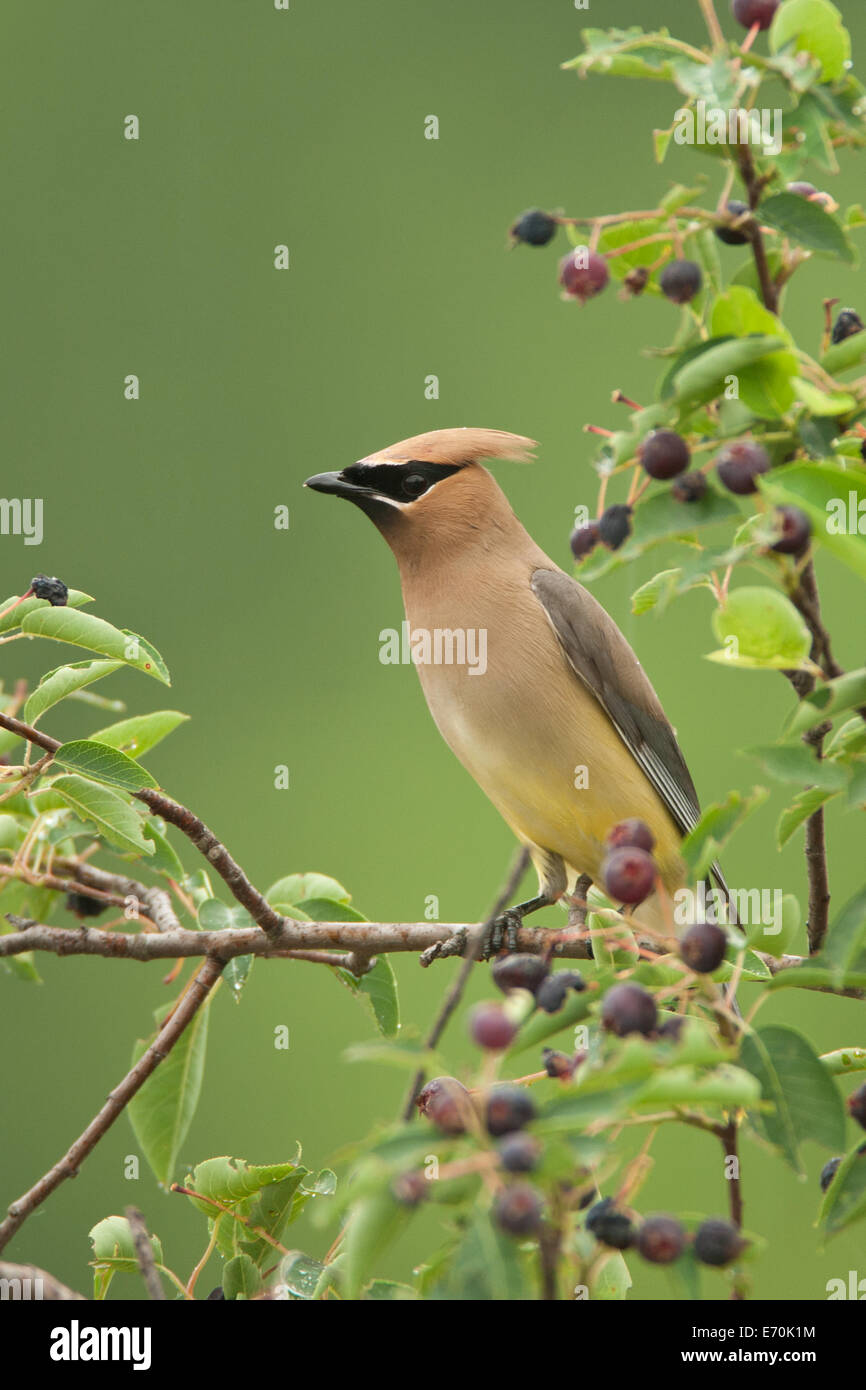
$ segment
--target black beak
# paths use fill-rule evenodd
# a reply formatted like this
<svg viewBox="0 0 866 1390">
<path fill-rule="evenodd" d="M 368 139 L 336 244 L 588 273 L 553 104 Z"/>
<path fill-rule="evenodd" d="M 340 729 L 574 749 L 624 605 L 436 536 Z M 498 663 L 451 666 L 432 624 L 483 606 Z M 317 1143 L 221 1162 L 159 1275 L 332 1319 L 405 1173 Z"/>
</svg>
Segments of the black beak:
<svg viewBox="0 0 866 1390">
<path fill-rule="evenodd" d="M 366 490 L 346 480 L 340 472 L 325 472 L 311 477 L 304 481 L 304 486 L 316 491 L 350 498 L 364 493 Z"/>
</svg>

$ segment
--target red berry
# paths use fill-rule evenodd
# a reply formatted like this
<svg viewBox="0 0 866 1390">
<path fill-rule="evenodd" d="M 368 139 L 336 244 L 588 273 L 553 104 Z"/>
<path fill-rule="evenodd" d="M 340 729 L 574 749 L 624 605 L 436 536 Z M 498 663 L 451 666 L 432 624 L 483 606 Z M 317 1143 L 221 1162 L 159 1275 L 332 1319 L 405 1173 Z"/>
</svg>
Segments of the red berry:
<svg viewBox="0 0 866 1390">
<path fill-rule="evenodd" d="M 653 890 L 656 876 L 656 867 L 651 855 L 644 850 L 634 847 L 624 847 L 613 850 L 603 862 L 601 873 L 602 882 L 609 897 L 619 903 L 634 906 L 645 900 Z"/>
<path fill-rule="evenodd" d="M 594 549 L 599 539 L 599 528 L 597 522 L 590 522 L 574 528 L 570 538 L 570 547 L 575 560 L 580 561 Z"/>
<path fill-rule="evenodd" d="M 848 1097 L 847 1107 L 852 1118 L 865 1129 L 866 1127 L 866 1083 Z"/>
<path fill-rule="evenodd" d="M 559 279 L 567 296 L 578 300 L 581 304 L 600 293 L 606 286 L 609 280 L 609 270 L 605 258 L 585 246 L 578 246 L 561 260 L 559 270 Z"/>
<path fill-rule="evenodd" d="M 601 1020 L 603 1028 L 621 1037 L 636 1032 L 646 1036 L 652 1033 L 656 1027 L 657 1017 L 656 1005 L 651 995 L 638 985 L 631 983 L 622 983 L 612 987 L 605 996 L 602 1005 Z"/>
<path fill-rule="evenodd" d="M 768 29 L 781 0 L 732 0 L 732 11 L 734 16 L 742 26 L 750 30 L 756 23 L 762 31 Z"/>
<path fill-rule="evenodd" d="M 399 1204 L 409 1207 L 415 1207 L 428 1196 L 428 1182 L 423 1173 L 416 1171 L 410 1171 L 396 1176 L 391 1184 L 392 1194 Z"/>
<path fill-rule="evenodd" d="M 470 1028 L 472 1038 L 480 1047 L 495 1051 L 502 1050 L 509 1046 L 517 1032 L 517 1027 L 499 1005 L 490 1003 L 482 1003 L 476 1007 L 471 1017 Z"/>
<path fill-rule="evenodd" d="M 708 486 L 706 476 L 702 471 L 695 470 L 682 474 L 673 481 L 671 488 L 671 495 L 678 501 L 686 503 L 698 502 L 705 494 Z"/>
<path fill-rule="evenodd" d="M 739 495 L 747 495 L 757 491 L 756 477 L 770 470 L 770 460 L 764 448 L 754 440 L 744 439 L 726 445 L 716 457 L 715 462 L 719 479 L 728 490 Z"/>
<path fill-rule="evenodd" d="M 541 1225 L 543 1208 L 543 1201 L 539 1194 L 527 1184 L 515 1183 L 507 1187 L 497 1195 L 493 1205 L 494 1219 L 501 1229 L 514 1236 L 528 1236 L 538 1231 Z"/>
<path fill-rule="evenodd" d="M 659 279 L 660 288 L 665 296 L 674 303 L 684 304 L 690 301 L 700 289 L 702 284 L 702 275 L 700 267 L 693 261 L 677 259 L 671 262 L 664 267 Z"/>
<path fill-rule="evenodd" d="M 636 1243 L 637 1251 L 648 1261 L 659 1264 L 670 1264 L 682 1254 L 686 1244 L 686 1233 L 679 1221 L 669 1215 L 657 1215 L 646 1219 L 639 1230 Z"/>
<path fill-rule="evenodd" d="M 799 554 L 807 547 L 811 533 L 811 523 L 805 513 L 795 506 L 787 505 L 778 508 L 774 518 L 779 525 L 781 533 L 779 538 L 770 548 L 775 552 L 794 555 Z"/>
<path fill-rule="evenodd" d="M 548 1048 L 544 1048 L 542 1054 L 544 1067 L 549 1077 L 556 1079 L 569 1079 L 573 1074 L 576 1064 L 575 1058 L 569 1056 L 565 1053 Z"/>
<path fill-rule="evenodd" d="M 727 945 L 726 933 L 719 925 L 708 923 L 699 923 L 690 927 L 681 937 L 679 945 L 680 955 L 685 964 L 696 973 L 711 973 L 717 969 L 724 958 Z"/>
<path fill-rule="evenodd" d="M 635 847 L 651 853 L 655 844 L 655 837 L 645 822 L 637 818 L 630 818 L 616 824 L 608 833 L 605 840 L 605 845 L 608 850 L 626 847 Z"/>
<path fill-rule="evenodd" d="M 427 1083 L 416 1098 L 416 1104 L 421 1114 L 430 1120 L 441 1133 L 453 1136 L 466 1132 L 466 1121 L 473 1108 L 468 1091 L 457 1078 L 445 1076 L 432 1079 Z"/>
</svg>

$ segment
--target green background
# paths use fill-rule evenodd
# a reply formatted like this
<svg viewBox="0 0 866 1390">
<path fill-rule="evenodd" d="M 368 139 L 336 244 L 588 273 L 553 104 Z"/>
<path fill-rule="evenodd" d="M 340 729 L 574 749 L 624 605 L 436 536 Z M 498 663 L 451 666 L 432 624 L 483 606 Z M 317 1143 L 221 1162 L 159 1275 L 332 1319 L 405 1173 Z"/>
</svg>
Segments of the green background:
<svg viewBox="0 0 866 1390">
<path fill-rule="evenodd" d="M 418 920 L 436 893 L 442 921 L 475 920 L 489 907 L 513 849 L 509 832 L 438 738 L 411 668 L 380 665 L 377 633 L 403 619 L 395 568 L 375 529 L 354 509 L 300 490 L 300 481 L 420 430 L 468 424 L 516 430 L 542 442 L 538 464 L 495 466 L 517 512 L 545 550 L 566 567 L 573 506 L 595 500 L 586 420 L 618 427 L 626 413 L 609 402 L 612 388 L 646 401 L 659 370 L 640 348 L 670 341 L 677 310 L 649 297 L 623 305 L 612 292 L 582 309 L 559 299 L 555 265 L 566 244 L 508 252 L 506 228 L 525 206 L 560 207 L 574 216 L 652 206 L 672 179 L 709 175 L 708 206 L 719 191 L 715 161 L 675 147 L 662 170 L 652 164 L 651 129 L 669 124 L 678 99 L 668 85 L 578 79 L 558 66 L 579 51 L 581 25 L 667 24 L 688 41 L 704 41 L 696 3 L 595 0 L 588 15 L 565 0 L 437 0 L 296 0 L 282 13 L 268 0 L 107 0 L 7 6 L 4 145 L 5 491 L 44 497 L 46 531 L 41 549 L 0 538 L 3 592 L 20 592 L 38 569 L 94 594 L 94 612 L 152 638 L 173 669 L 171 693 L 129 674 L 101 690 L 124 695 L 131 713 L 170 704 L 193 717 L 148 763 L 168 790 L 203 816 L 261 885 L 306 868 L 337 875 L 372 920 Z M 223 992 L 215 1004 L 203 1098 L 183 1151 L 184 1164 L 224 1152 L 267 1163 L 291 1156 L 296 1138 L 315 1167 L 398 1108 L 406 1081 L 400 1072 L 343 1062 L 343 1048 L 372 1032 L 351 996 L 313 965 L 259 962 L 240 1008 Z M 103 1101 L 167 993 L 163 966 L 44 958 L 44 986 L 2 983 L 2 1204 L 54 1162 Z M 595 589 L 635 646 L 670 713 L 705 802 L 761 779 L 739 748 L 772 740 L 792 697 L 783 679 L 710 665 L 709 596 L 694 593 L 662 619 L 630 617 L 628 594 L 661 563 L 617 575 Z M 201 1218 L 151 1180 L 124 1181 L 123 1160 L 136 1146 L 124 1117 L 83 1167 L 25 1226 L 8 1250 L 88 1292 L 88 1227 L 134 1200 L 163 1239 L 167 1261 L 186 1276 L 203 1246 Z M 742 1161 L 747 1224 L 771 1238 L 754 1271 L 758 1295 L 821 1299 L 826 1281 L 864 1263 L 857 1230 L 816 1255 L 817 1170 L 829 1155 L 810 1145 L 810 1185 L 748 1139 Z M 696 1133 L 660 1134 L 641 1209 L 724 1210 L 719 1145 Z M 803 893 L 800 836 L 779 857 L 771 833 L 781 802 L 775 795 L 726 857 L 730 881 Z M 768 1003 L 760 1019 L 801 1024 L 820 1049 L 864 1042 L 862 1004 L 789 992 Z M 786 312 L 806 349 L 818 349 L 824 295 L 858 304 L 858 272 L 817 258 L 795 280 Z M 821 557 L 824 606 L 843 666 L 862 662 L 845 572 Z M 409 957 L 396 960 L 405 1019 L 426 1027 L 455 965 L 424 971 Z M 863 878 L 856 820 L 830 810 L 832 896 L 837 910 Z M 37 643 L 5 647 L 3 677 L 37 676 L 70 651 Z M 439 1218 L 426 1210 L 387 1263 L 399 1278 L 429 1249 Z M 45 726 L 60 737 L 82 736 L 107 718 L 74 702 L 50 714 Z M 472 1062 L 462 1009 L 446 1042 L 453 1070 Z M 667 1297 L 664 1277 L 635 1262 L 636 1297 Z M 831 187 L 842 204 L 862 197 L 862 171 L 852 166 Z M 320 1256 L 334 1234 L 303 1227 L 295 1239 Z M 866 40 L 866 16 L 847 4 L 857 54 Z M 123 139 L 123 118 L 135 112 L 142 126 L 138 142 Z M 141 400 L 124 400 L 126 374 L 140 375 Z M 273 508 L 291 507 L 289 532 L 273 529 Z M 289 765 L 290 790 L 273 789 L 274 765 Z M 272 268 L 276 244 L 290 246 L 291 269 Z M 274 1050 L 273 1029 L 290 1028 L 290 1052 Z M 425 400 L 424 378 L 439 375 L 440 400 Z M 439 141 L 423 138 L 426 115 L 439 116 Z M 137 1297 L 137 1282 L 124 1276 L 113 1292 Z M 479 969 L 469 998 L 489 992 Z M 743 255 L 722 248 L 731 272 Z M 201 1287 L 219 1282 L 215 1260 Z"/>
</svg>

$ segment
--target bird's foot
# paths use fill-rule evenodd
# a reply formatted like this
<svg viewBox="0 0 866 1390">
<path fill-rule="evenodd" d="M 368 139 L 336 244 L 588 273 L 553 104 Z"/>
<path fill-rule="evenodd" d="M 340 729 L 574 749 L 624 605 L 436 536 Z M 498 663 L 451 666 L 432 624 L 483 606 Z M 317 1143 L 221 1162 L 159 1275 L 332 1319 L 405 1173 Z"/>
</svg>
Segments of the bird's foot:
<svg viewBox="0 0 866 1390">
<path fill-rule="evenodd" d="M 509 908 L 491 921 L 482 936 L 480 959 L 488 960 L 504 947 L 512 953 L 518 949 L 519 935 L 523 922 L 523 915 L 518 908 Z"/>
</svg>

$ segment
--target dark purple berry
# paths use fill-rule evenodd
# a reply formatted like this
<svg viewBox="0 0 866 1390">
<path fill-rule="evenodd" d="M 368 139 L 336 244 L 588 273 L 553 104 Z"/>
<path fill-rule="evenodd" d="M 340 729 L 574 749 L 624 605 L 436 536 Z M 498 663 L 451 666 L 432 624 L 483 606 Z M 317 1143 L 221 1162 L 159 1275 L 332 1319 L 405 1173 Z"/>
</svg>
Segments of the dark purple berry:
<svg viewBox="0 0 866 1390">
<path fill-rule="evenodd" d="M 570 548 L 576 561 L 580 561 L 588 555 L 597 546 L 599 539 L 599 525 L 595 522 L 591 522 L 575 527 L 570 538 Z"/>
<path fill-rule="evenodd" d="M 508 1186 L 496 1196 L 493 1206 L 494 1219 L 500 1228 L 511 1235 L 521 1237 L 531 1235 L 538 1231 L 541 1225 L 543 1208 L 542 1198 L 533 1188 L 526 1184 L 515 1183 Z"/>
<path fill-rule="evenodd" d="M 501 1164 L 508 1172 L 521 1173 L 533 1171 L 537 1166 L 541 1153 L 541 1146 L 538 1140 L 528 1134 L 518 1131 L 509 1134 L 499 1141 L 497 1146 Z"/>
<path fill-rule="evenodd" d="M 488 1095 L 486 1105 L 486 1123 L 488 1131 L 494 1138 L 523 1128 L 535 1117 L 535 1106 L 529 1093 L 521 1087 L 505 1083 L 493 1088 Z"/>
<path fill-rule="evenodd" d="M 659 280 L 661 290 L 668 299 L 677 304 L 684 304 L 690 301 L 700 289 L 702 284 L 702 276 L 701 269 L 695 262 L 683 259 L 673 261 L 666 265 L 662 271 Z"/>
<path fill-rule="evenodd" d="M 831 339 L 834 344 L 838 343 L 864 330 L 864 325 L 858 313 L 852 309 L 843 309 L 838 315 L 832 329 Z"/>
<path fill-rule="evenodd" d="M 534 994 L 549 973 L 549 967 L 542 957 L 525 953 L 514 953 L 498 957 L 492 962 L 491 975 L 494 983 L 505 995 L 514 989 L 525 989 Z"/>
<path fill-rule="evenodd" d="M 66 893 L 65 908 L 80 918 L 95 917 L 103 913 L 109 905 L 107 902 L 98 900 L 75 892 Z"/>
<path fill-rule="evenodd" d="M 471 1015 L 470 1030 L 472 1038 L 479 1047 L 494 1051 L 503 1050 L 511 1044 L 517 1031 L 515 1023 L 510 1019 L 501 1006 L 491 1003 L 482 1003 L 477 1006 Z"/>
<path fill-rule="evenodd" d="M 661 429 L 655 431 L 646 437 L 638 448 L 638 459 L 649 476 L 658 480 L 668 480 L 683 472 L 689 465 L 690 453 L 687 443 L 679 434 L 671 430 Z"/>
<path fill-rule="evenodd" d="M 739 245 L 746 244 L 750 239 L 749 235 L 740 229 L 721 224 L 714 227 L 716 237 L 727 245 Z M 732 219 L 736 219 L 749 212 L 748 205 L 738 200 L 732 199 L 727 202 L 726 208 L 727 212 Z"/>
<path fill-rule="evenodd" d="M 567 996 L 569 988 L 568 982 L 563 979 L 561 974 L 550 974 L 539 988 L 535 996 L 537 1005 L 545 1012 L 549 1014 L 557 1013 L 563 1005 Z"/>
<path fill-rule="evenodd" d="M 632 528 L 631 523 L 632 510 L 631 506 L 624 504 L 613 504 L 606 509 L 598 523 L 599 538 L 606 547 L 612 550 L 618 550 L 631 533 Z"/>
<path fill-rule="evenodd" d="M 586 984 L 580 972 L 575 970 L 565 970 L 558 973 L 557 978 L 564 982 L 568 987 L 576 992 L 583 992 L 586 988 Z"/>
<path fill-rule="evenodd" d="M 567 297 L 575 298 L 582 304 L 602 291 L 609 281 L 609 270 L 605 258 L 585 246 L 578 246 L 561 260 L 559 270 L 559 279 Z"/>
<path fill-rule="evenodd" d="M 671 493 L 675 500 L 686 503 L 693 503 L 701 500 L 705 494 L 708 486 L 706 476 L 702 471 L 696 470 L 682 474 L 672 482 Z"/>
<path fill-rule="evenodd" d="M 542 246 L 548 244 L 555 235 L 557 228 L 557 220 L 544 211 L 534 209 L 523 212 L 511 228 L 510 234 L 515 241 L 521 242 L 534 246 Z"/>
<path fill-rule="evenodd" d="M 821 1191 L 825 1193 L 830 1185 L 842 1161 L 842 1157 L 834 1157 L 827 1162 L 822 1169 L 820 1175 L 820 1185 Z"/>
<path fill-rule="evenodd" d="M 207 1296 L 206 1301 L 221 1301 L 225 1300 L 225 1293 L 221 1286 L 216 1286 Z"/>
<path fill-rule="evenodd" d="M 51 606 L 66 606 L 68 598 L 68 590 L 66 584 L 62 581 L 55 577 L 49 577 L 41 574 L 32 578 L 30 587 L 34 596 L 39 599 L 48 601 Z"/>
<path fill-rule="evenodd" d="M 635 1233 L 633 1224 L 628 1215 L 616 1208 L 613 1198 L 607 1197 L 596 1203 L 589 1211 L 586 1218 L 586 1228 L 600 1243 L 619 1250 L 627 1249 L 633 1244 Z"/>
<path fill-rule="evenodd" d="M 639 848 L 650 854 L 655 846 L 655 837 L 645 822 L 637 818 L 629 818 L 616 824 L 608 833 L 605 840 L 605 845 L 608 850 L 629 847 Z"/>
<path fill-rule="evenodd" d="M 805 513 L 795 506 L 787 505 L 778 508 L 775 517 L 781 532 L 779 539 L 770 547 L 774 552 L 793 555 L 800 554 L 807 547 L 811 533 L 811 524 Z"/>
<path fill-rule="evenodd" d="M 636 847 L 623 847 L 611 851 L 603 862 L 601 876 L 605 890 L 611 899 L 619 903 L 634 906 L 644 901 L 653 890 L 656 876 L 656 866 L 650 854 Z"/>
<path fill-rule="evenodd" d="M 542 1054 L 543 1064 L 548 1076 L 554 1079 L 568 1080 L 573 1075 L 575 1068 L 575 1059 L 562 1052 L 548 1048 L 544 1048 Z"/>
<path fill-rule="evenodd" d="M 658 1264 L 670 1264 L 682 1254 L 686 1244 L 686 1233 L 680 1222 L 669 1215 L 657 1215 L 646 1219 L 639 1229 L 636 1242 L 636 1247 L 640 1255 L 650 1262 Z"/>
<path fill-rule="evenodd" d="M 429 1189 L 428 1182 L 423 1173 L 416 1171 L 411 1171 L 400 1174 L 394 1178 L 391 1184 L 391 1192 L 398 1204 L 412 1208 L 418 1205 L 427 1197 Z"/>
<path fill-rule="evenodd" d="M 711 973 L 717 969 L 724 958 L 727 946 L 727 938 L 724 929 L 716 924 L 704 922 L 689 927 L 680 939 L 679 948 L 681 958 L 690 969 L 701 974 Z"/>
<path fill-rule="evenodd" d="M 657 1033 L 658 1038 L 667 1040 L 675 1043 L 678 1042 L 686 1021 L 684 1015 L 672 1015 L 658 1028 Z"/>
<path fill-rule="evenodd" d="M 416 1098 L 416 1104 L 420 1113 L 430 1120 L 441 1133 L 452 1136 L 464 1133 L 467 1126 L 466 1121 L 473 1108 L 468 1091 L 456 1078 L 445 1076 L 436 1078 L 427 1083 Z"/>
<path fill-rule="evenodd" d="M 866 461 L 866 438 L 863 438 L 860 445 L 860 451 L 861 457 L 865 463 Z"/>
<path fill-rule="evenodd" d="M 866 1082 L 847 1099 L 847 1107 L 852 1118 L 865 1129 L 866 1127 Z"/>
<path fill-rule="evenodd" d="M 696 1233 L 694 1241 L 694 1254 L 701 1263 L 716 1267 L 723 1267 L 738 1257 L 746 1247 L 747 1242 L 743 1240 L 735 1226 L 725 1220 L 718 1218 L 712 1218 L 703 1222 Z"/>
<path fill-rule="evenodd" d="M 757 491 L 756 477 L 770 470 L 770 460 L 764 448 L 754 440 L 744 439 L 725 445 L 715 458 L 715 463 L 719 479 L 728 490 L 738 495 L 747 495 Z"/>
<path fill-rule="evenodd" d="M 786 184 L 786 191 L 804 197 L 808 199 L 818 192 L 813 184 L 803 181 L 793 181 Z"/>
<path fill-rule="evenodd" d="M 647 1037 L 655 1030 L 657 1019 L 656 1005 L 651 995 L 638 985 L 631 983 L 622 983 L 612 987 L 604 997 L 601 1015 L 602 1026 L 607 1030 L 621 1037 L 637 1032 Z"/>
<path fill-rule="evenodd" d="M 781 0 L 732 0 L 732 12 L 737 21 L 746 28 L 751 29 L 756 23 L 762 31 L 768 29 Z"/>
</svg>

